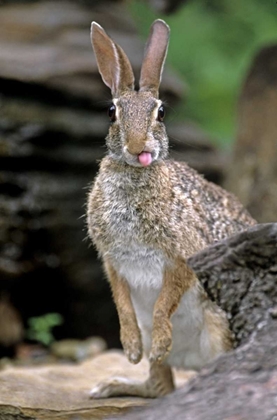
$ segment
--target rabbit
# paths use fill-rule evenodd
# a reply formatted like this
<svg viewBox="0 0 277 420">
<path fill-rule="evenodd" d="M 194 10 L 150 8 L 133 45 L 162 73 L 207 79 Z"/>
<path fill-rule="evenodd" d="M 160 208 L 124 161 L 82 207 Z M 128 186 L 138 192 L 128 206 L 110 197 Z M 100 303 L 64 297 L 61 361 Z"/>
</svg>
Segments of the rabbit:
<svg viewBox="0 0 277 420">
<path fill-rule="evenodd" d="M 209 298 L 193 271 L 187 264 L 187 258 L 210 244 L 223 239 L 242 230 L 256 222 L 233 195 L 205 179 L 185 163 L 168 159 L 168 138 L 163 120 L 165 115 L 164 106 L 159 97 L 159 88 L 169 41 L 169 26 L 162 20 L 158 19 L 152 24 L 143 59 L 138 90 L 134 89 L 134 75 L 129 61 L 122 48 L 113 41 L 99 24 L 92 22 L 91 39 L 99 71 L 105 84 L 110 88 L 113 99 L 108 111 L 111 123 L 106 140 L 108 152 L 101 162 L 99 172 L 89 193 L 87 209 L 87 223 L 89 235 L 103 261 L 104 268 L 110 284 L 120 323 L 120 337 L 125 354 L 131 363 L 138 364 L 144 353 L 150 360 L 150 377 L 144 382 L 139 383 L 123 377 L 113 378 L 94 387 L 90 394 L 92 398 L 101 398 L 119 395 L 130 395 L 152 398 L 164 395 L 174 390 L 172 367 L 198 370 L 211 360 L 233 347 L 233 337 L 228 325 L 226 314 Z"/>
</svg>

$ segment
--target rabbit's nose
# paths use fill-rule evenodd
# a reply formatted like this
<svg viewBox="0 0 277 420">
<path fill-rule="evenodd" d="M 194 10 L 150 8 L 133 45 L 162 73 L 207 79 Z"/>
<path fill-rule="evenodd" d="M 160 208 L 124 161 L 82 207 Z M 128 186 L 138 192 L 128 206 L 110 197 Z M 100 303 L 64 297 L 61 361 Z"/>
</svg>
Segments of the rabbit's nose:
<svg viewBox="0 0 277 420">
<path fill-rule="evenodd" d="M 144 151 L 145 143 L 145 141 L 141 141 L 141 139 L 137 139 L 139 140 L 132 140 L 132 141 L 127 143 L 127 149 L 130 154 L 134 155 L 138 155 Z"/>
</svg>

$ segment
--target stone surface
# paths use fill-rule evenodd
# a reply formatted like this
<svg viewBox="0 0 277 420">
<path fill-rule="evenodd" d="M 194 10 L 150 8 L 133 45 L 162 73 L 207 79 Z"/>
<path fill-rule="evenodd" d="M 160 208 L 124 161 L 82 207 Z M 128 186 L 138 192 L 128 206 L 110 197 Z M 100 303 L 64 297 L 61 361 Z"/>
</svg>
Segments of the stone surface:
<svg viewBox="0 0 277 420">
<path fill-rule="evenodd" d="M 56 341 L 50 345 L 50 349 L 51 353 L 58 358 L 80 362 L 81 361 L 88 358 L 94 357 L 99 354 L 106 350 L 106 344 L 102 337 L 90 337 L 85 340 L 67 339 Z"/>
<path fill-rule="evenodd" d="M 110 351 L 77 365 L 53 365 L 38 367 L 8 367 L 0 372 L 0 418 L 19 419 L 55 419 L 101 419 L 106 415 L 122 413 L 131 407 L 138 407 L 150 402 L 141 398 L 113 398 L 101 400 L 93 400 L 89 398 L 89 390 L 98 383 L 112 376 L 121 375 L 139 380 L 147 379 L 149 364 L 145 359 L 138 366 L 131 365 L 120 351 Z M 185 383 L 192 374 L 176 373 L 176 379 L 179 386 Z"/>
</svg>

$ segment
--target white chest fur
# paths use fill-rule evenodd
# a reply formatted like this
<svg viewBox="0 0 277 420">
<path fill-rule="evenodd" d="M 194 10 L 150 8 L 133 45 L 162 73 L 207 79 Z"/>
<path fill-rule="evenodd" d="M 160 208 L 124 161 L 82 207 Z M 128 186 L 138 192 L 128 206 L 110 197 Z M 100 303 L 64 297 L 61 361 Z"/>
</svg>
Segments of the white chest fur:
<svg viewBox="0 0 277 420">
<path fill-rule="evenodd" d="M 132 290 L 141 289 L 157 290 L 158 291 L 161 289 L 162 285 L 163 272 L 165 263 L 165 259 L 162 252 L 138 243 L 134 241 L 130 241 L 126 246 L 121 246 L 120 251 L 115 256 L 114 261 L 114 265 L 120 275 L 124 277 Z"/>
<path fill-rule="evenodd" d="M 131 293 L 131 297 L 141 331 L 143 340 L 144 352 L 148 355 L 151 348 L 152 322 L 154 306 L 162 286 L 164 268 L 166 261 L 161 251 L 152 249 L 134 242 L 127 245 L 125 249 L 113 256 L 113 263 L 118 273 L 125 278 L 129 285 Z M 205 311 L 198 296 L 196 287 L 185 293 L 176 311 L 172 317 L 173 333 L 173 342 L 172 349 L 168 357 L 167 361 L 170 365 L 181 368 L 198 369 L 200 368 L 215 356 L 212 352 L 208 330 L 205 321 Z"/>
</svg>

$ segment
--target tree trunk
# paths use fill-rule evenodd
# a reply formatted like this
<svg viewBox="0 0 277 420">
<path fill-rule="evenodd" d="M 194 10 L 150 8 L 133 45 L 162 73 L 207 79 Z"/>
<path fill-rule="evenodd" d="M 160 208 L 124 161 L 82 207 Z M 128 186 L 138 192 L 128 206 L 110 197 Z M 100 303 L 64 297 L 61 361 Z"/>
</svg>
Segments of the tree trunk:
<svg viewBox="0 0 277 420">
<path fill-rule="evenodd" d="M 256 220 L 260 222 L 274 222 L 277 218 L 277 196 L 276 192 L 277 178 L 277 120 L 276 116 L 277 102 L 277 44 L 263 49 L 256 56 L 245 81 L 239 101 L 238 114 L 238 133 L 233 157 L 226 183 L 226 188 L 234 192 Z"/>
</svg>

